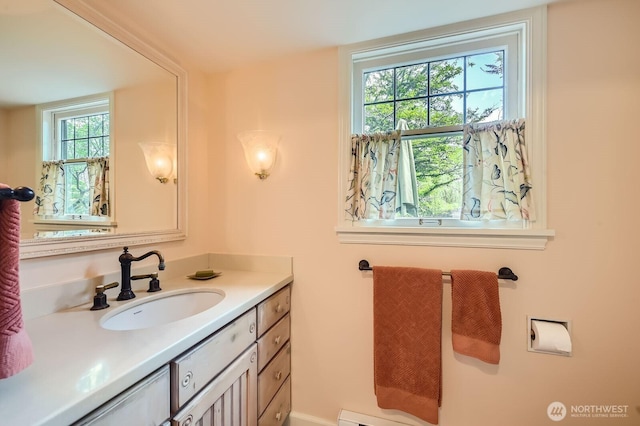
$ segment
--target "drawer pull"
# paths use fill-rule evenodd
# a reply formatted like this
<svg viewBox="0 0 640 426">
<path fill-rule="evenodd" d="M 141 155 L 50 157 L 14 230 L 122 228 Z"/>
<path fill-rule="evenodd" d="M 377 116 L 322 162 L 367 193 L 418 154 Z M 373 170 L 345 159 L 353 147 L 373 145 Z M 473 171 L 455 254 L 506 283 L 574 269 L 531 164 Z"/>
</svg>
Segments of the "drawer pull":
<svg viewBox="0 0 640 426">
<path fill-rule="evenodd" d="M 281 313 L 283 310 L 283 308 L 281 304 L 278 304 L 275 309 L 276 314 L 277 313 Z"/>
<path fill-rule="evenodd" d="M 277 412 L 275 416 L 275 419 L 278 421 L 280 421 L 282 416 L 282 413 L 281 412 Z"/>
<path fill-rule="evenodd" d="M 190 382 L 193 375 L 194 374 L 190 371 L 186 373 L 186 374 L 182 380 L 181 383 L 182 387 L 187 387 Z"/>
<path fill-rule="evenodd" d="M 257 353 L 256 352 L 252 352 L 250 358 L 250 362 L 253 363 L 255 362 L 257 357 Z"/>
<path fill-rule="evenodd" d="M 274 374 L 274 376 L 275 380 L 279 381 L 282 377 L 282 371 L 279 371 Z"/>
<path fill-rule="evenodd" d="M 281 340 L 281 336 L 276 336 L 274 339 L 274 343 L 275 345 L 279 345 Z"/>
<path fill-rule="evenodd" d="M 191 414 L 183 421 L 181 426 L 190 426 L 192 424 L 193 420 L 193 416 Z"/>
<path fill-rule="evenodd" d="M 252 335 L 255 331 L 255 327 L 256 329 L 255 323 L 252 322 L 250 325 L 249 330 Z"/>
</svg>

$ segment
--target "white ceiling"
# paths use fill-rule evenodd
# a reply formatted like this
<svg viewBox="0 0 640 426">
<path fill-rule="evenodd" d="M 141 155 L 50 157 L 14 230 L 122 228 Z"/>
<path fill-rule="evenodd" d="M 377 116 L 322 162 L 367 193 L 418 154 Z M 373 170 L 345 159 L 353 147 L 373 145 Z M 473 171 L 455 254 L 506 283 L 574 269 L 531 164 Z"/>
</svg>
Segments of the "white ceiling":
<svg viewBox="0 0 640 426">
<path fill-rule="evenodd" d="M 209 72 L 221 71 L 278 56 L 303 51 L 363 41 L 536 6 L 559 0 L 314 0 L 228 0 L 224 1 L 204 0 L 83 0 L 137 32 L 181 61 L 193 64 Z"/>
<path fill-rule="evenodd" d="M 174 77 L 157 65 L 141 57 L 138 53 L 98 31 L 86 22 L 54 5 L 53 0 L 0 0 L 0 108 L 7 108 L 38 104 L 89 95 L 161 80 L 171 82 Z"/>
<path fill-rule="evenodd" d="M 563 0 L 257 0 L 68 0 L 86 3 L 143 38 L 181 63 L 209 72 L 219 72 L 284 55 L 363 41 L 511 11 Z M 112 90 L 148 80 L 158 73 L 159 67 L 133 65 L 131 61 L 140 61 L 139 55 L 123 48 L 55 4 L 53 0 L 0 0 L 0 108 L 21 105 L 30 105 Z"/>
</svg>

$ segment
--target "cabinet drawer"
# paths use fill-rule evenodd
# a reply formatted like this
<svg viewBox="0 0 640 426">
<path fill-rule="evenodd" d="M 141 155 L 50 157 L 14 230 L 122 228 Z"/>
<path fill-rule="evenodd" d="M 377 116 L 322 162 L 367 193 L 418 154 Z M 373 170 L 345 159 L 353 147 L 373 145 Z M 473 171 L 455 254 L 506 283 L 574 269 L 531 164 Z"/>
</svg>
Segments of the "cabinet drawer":
<svg viewBox="0 0 640 426">
<path fill-rule="evenodd" d="M 289 341 L 290 335 L 290 316 L 287 314 L 273 327 L 266 332 L 258 341 L 258 370 L 261 371 L 269 362 L 274 355 Z"/>
<path fill-rule="evenodd" d="M 170 363 L 171 369 L 171 385 L 173 390 L 171 397 L 171 412 L 174 413 L 206 385 L 250 345 L 256 340 L 256 311 L 252 309 L 223 328 L 181 356 Z"/>
<path fill-rule="evenodd" d="M 145 425 L 158 425 L 168 419 L 169 415 L 169 368 L 165 366 L 110 401 L 73 425 L 74 426 Z"/>
<path fill-rule="evenodd" d="M 290 287 L 287 286 L 258 305 L 257 309 L 258 321 L 258 338 L 263 334 L 290 310 Z"/>
<path fill-rule="evenodd" d="M 258 426 L 281 426 L 285 421 L 291 410 L 291 397 L 290 378 L 287 379 L 258 421 Z"/>
<path fill-rule="evenodd" d="M 262 413 L 274 396 L 284 381 L 289 377 L 291 361 L 291 348 L 289 343 L 285 348 L 275 356 L 273 360 L 268 365 L 258 376 L 258 413 Z"/>
<path fill-rule="evenodd" d="M 200 425 L 255 426 L 257 417 L 255 409 L 256 400 L 257 360 L 256 345 L 253 345 L 208 385 L 179 412 L 172 418 L 172 425 L 177 426 Z"/>
</svg>

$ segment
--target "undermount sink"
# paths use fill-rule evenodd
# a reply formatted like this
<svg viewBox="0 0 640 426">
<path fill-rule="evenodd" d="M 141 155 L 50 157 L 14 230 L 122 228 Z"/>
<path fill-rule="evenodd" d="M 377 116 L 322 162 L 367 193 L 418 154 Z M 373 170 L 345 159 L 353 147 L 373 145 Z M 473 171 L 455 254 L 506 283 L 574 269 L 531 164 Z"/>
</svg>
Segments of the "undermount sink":
<svg viewBox="0 0 640 426">
<path fill-rule="evenodd" d="M 210 309 L 222 301 L 225 296 L 223 291 L 216 289 L 188 289 L 159 295 L 138 301 L 135 301 L 109 313 L 100 320 L 101 327 L 111 330 L 132 330 L 148 328 L 169 323 L 190 317 Z"/>
</svg>

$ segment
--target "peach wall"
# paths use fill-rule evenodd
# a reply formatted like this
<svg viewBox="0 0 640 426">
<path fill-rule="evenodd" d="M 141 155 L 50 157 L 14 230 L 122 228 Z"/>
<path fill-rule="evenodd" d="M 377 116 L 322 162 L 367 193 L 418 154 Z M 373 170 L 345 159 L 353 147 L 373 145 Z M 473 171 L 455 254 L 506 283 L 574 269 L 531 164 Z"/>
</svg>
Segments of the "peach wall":
<svg viewBox="0 0 640 426">
<path fill-rule="evenodd" d="M 450 285 L 445 283 L 443 330 L 443 399 L 439 424 L 448 426 L 485 425 L 538 425 L 551 423 L 546 414 L 547 405 L 555 400 L 570 405 L 599 404 L 629 405 L 629 416 L 606 424 L 639 424 L 640 372 L 636 366 L 640 351 L 636 328 L 640 318 L 640 279 L 628 272 L 637 261 L 636 241 L 640 233 L 631 220 L 640 208 L 634 177 L 640 146 L 634 140 L 631 126 L 637 114 L 640 89 L 640 59 L 634 53 L 640 40 L 640 8 L 636 0 L 600 0 L 558 3 L 548 7 L 548 141 L 549 225 L 557 234 L 544 251 L 352 245 L 339 245 L 335 234 L 338 172 L 337 48 L 311 52 L 211 77 L 213 103 L 223 102 L 226 115 L 223 137 L 226 181 L 222 187 L 226 251 L 233 253 L 293 255 L 294 259 L 293 333 L 293 409 L 297 412 L 334 422 L 341 408 L 416 424 L 416 419 L 396 411 L 378 409 L 373 392 L 372 365 L 372 275 L 357 271 L 358 260 L 365 258 L 376 264 L 493 270 L 508 264 L 521 278 L 516 284 L 504 284 L 500 291 L 503 318 L 502 361 L 496 368 L 452 353 L 450 329 Z M 573 358 L 527 353 L 527 314 L 573 320 L 574 354 Z M 255 127 L 281 132 L 280 157 L 271 177 L 261 182 L 248 171 L 235 134 Z M 566 419 L 563 424 L 605 424 L 606 420 Z"/>
<path fill-rule="evenodd" d="M 20 106 L 5 110 L 6 124 L 6 139 L 4 143 L 4 148 L 1 155 L 5 158 L 5 167 L 3 171 L 7 183 L 13 187 L 26 186 L 35 189 L 37 181 L 37 175 L 35 167 L 25 167 L 25 165 L 34 163 L 34 159 L 37 157 L 36 146 L 37 141 L 36 112 L 35 106 Z M 25 219 L 21 228 L 22 233 L 26 235 L 33 235 L 35 227 L 31 221 L 33 208 L 33 203 L 21 203 L 21 217 Z"/>
</svg>

